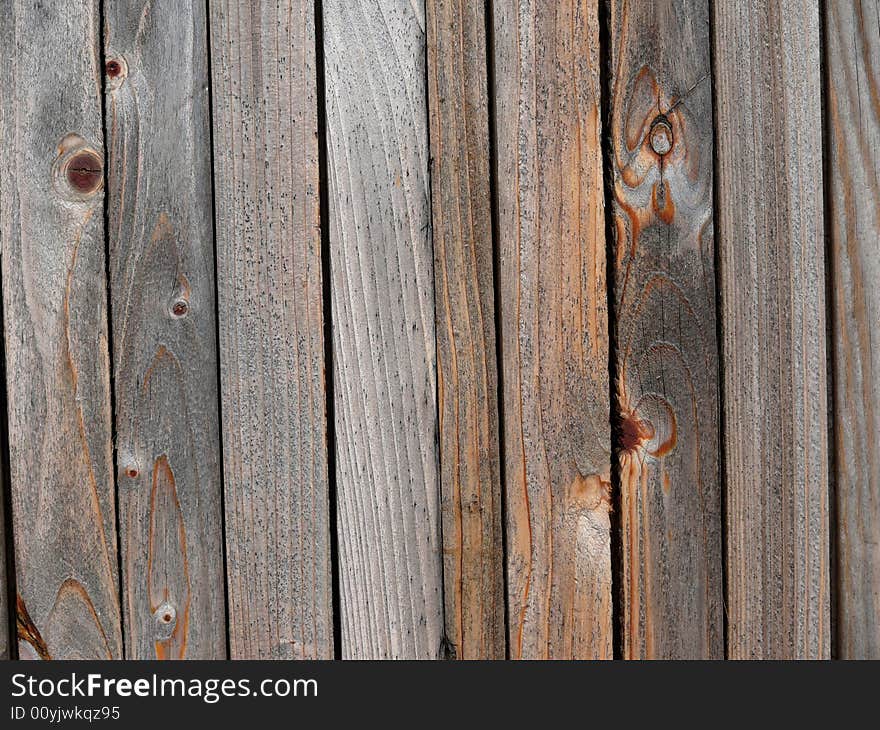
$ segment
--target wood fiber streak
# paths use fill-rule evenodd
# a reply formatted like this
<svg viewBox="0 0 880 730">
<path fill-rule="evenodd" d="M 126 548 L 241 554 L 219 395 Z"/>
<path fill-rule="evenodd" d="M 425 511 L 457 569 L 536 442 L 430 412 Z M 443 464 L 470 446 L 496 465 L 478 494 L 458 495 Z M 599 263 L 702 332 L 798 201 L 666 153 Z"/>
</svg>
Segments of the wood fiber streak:
<svg viewBox="0 0 880 730">
<path fill-rule="evenodd" d="M 6 537 L 7 533 L 6 496 L 5 492 L 10 488 L 3 475 L 0 471 L 0 661 L 7 660 L 13 658 L 11 650 L 10 638 L 8 629 L 11 608 L 9 591 L 7 591 L 8 582 L 7 571 L 7 561 L 12 557 L 7 554 Z M 0 449 L 8 450 L 8 445 L 5 440 L 0 440 Z M 0 225 L 2 225 L 2 213 L 0 213 Z M 0 181 L 4 173 L 0 171 Z M 0 123 L 0 130 L 2 130 L 2 123 Z M 2 235 L 2 228 L 0 228 L 0 235 Z M 1 412 L 0 417 L 5 417 Z"/>
<path fill-rule="evenodd" d="M 335 393 L 342 651 L 345 658 L 438 658 L 443 634 L 435 353 L 434 286 L 428 170 L 428 125 L 426 75 L 426 21 L 423 5 L 405 0 L 324 0 L 324 17 Z"/>
<path fill-rule="evenodd" d="M 612 627 L 609 502 L 610 480 L 610 445 L 604 203 L 600 121 L 599 28 L 596 3 L 589 0 L 521 1 L 497 3 L 494 12 L 500 313 L 502 346 L 510 656 L 517 659 L 612 658 Z"/>
<path fill-rule="evenodd" d="M 828 658 L 830 651 L 828 486 L 822 181 L 822 139 L 819 16 L 817 0 L 713 2 L 714 21 L 717 175 L 716 213 L 720 264 L 724 415 L 724 444 L 726 471 L 728 655 L 732 658 Z"/>
<path fill-rule="evenodd" d="M 98 1 L 88 0 L 54 3 L 19 0 L 0 4 L 0 157 L 0 235 L 6 344 L 11 490 L 16 562 L 18 646 L 21 659 L 122 658 L 112 452 L 103 203 L 101 70 Z"/>
<path fill-rule="evenodd" d="M 625 658 L 723 658 L 721 510 L 718 359 L 712 207 L 713 165 L 712 95 L 708 3 L 704 0 L 642 2 L 615 0 L 611 5 L 611 137 L 613 150 L 615 257 L 613 264 L 618 362 L 615 417 L 618 431 L 623 605 L 621 609 L 623 652 Z"/>
<path fill-rule="evenodd" d="M 837 549 L 837 585 L 836 648 L 839 659 L 880 659 L 880 362 L 876 329 L 880 319 L 880 1 L 864 0 L 856 3 L 826 2 L 825 39 L 827 76 L 828 162 L 830 199 L 831 313 L 833 330 L 835 469 Z"/>
<path fill-rule="evenodd" d="M 224 460 L 230 651 L 232 658 L 333 658 L 328 465 L 323 330 L 314 2 L 305 0 L 253 3 L 245 0 L 228 0 L 210 4 L 212 63 L 218 295 Z"/>
<path fill-rule="evenodd" d="M 456 657 L 464 659 L 505 659 L 504 590 L 498 418 L 490 177 L 485 5 L 461 0 L 427 0 L 429 96 L 438 383 L 445 616 L 446 637 Z"/>
<path fill-rule="evenodd" d="M 226 642 L 217 371 L 206 22 L 204 3 L 138 0 L 105 3 L 106 136 L 108 149 L 108 226 L 117 438 L 117 464 L 126 656 L 133 659 L 177 658 L 226 659 Z M 174 530 L 156 533 L 157 525 L 174 524 Z"/>
</svg>

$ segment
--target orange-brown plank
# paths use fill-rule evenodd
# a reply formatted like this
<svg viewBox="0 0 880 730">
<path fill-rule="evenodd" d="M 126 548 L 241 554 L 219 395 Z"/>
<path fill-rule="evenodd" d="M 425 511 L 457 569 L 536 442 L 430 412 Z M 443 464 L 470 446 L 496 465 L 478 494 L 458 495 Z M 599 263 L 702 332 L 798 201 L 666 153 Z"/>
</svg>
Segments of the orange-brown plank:
<svg viewBox="0 0 880 730">
<path fill-rule="evenodd" d="M 500 319 L 502 359 L 510 653 L 513 658 L 612 658 L 612 624 L 609 520 L 610 448 L 605 230 L 600 119 L 599 26 L 596 0 L 566 0 L 556 3 L 521 0 L 494 4 L 494 21 Z"/>
<path fill-rule="evenodd" d="M 436 331 L 440 430 L 441 498 L 444 552 L 444 586 L 446 638 L 453 656 L 465 659 L 504 659 L 505 653 L 504 598 L 497 389 L 489 155 L 489 135 L 485 5 L 461 0 L 427 0 L 429 94 Z"/>
<path fill-rule="evenodd" d="M 705 0 L 638 2 L 615 0 L 610 5 L 611 138 L 614 191 L 614 289 L 617 380 L 615 384 L 620 496 L 623 655 L 627 658 L 723 658 L 721 514 L 718 359 L 713 228 L 713 139 L 708 4 Z"/>
<path fill-rule="evenodd" d="M 837 544 L 837 586 L 836 648 L 839 659 L 880 659 L 880 359 L 876 329 L 880 319 L 880 111 L 880 1 L 864 0 L 860 2 L 826 2 L 825 43 L 827 68 L 828 162 L 830 201 L 830 245 L 832 348 L 835 371 L 834 390 L 835 479 Z"/>
</svg>

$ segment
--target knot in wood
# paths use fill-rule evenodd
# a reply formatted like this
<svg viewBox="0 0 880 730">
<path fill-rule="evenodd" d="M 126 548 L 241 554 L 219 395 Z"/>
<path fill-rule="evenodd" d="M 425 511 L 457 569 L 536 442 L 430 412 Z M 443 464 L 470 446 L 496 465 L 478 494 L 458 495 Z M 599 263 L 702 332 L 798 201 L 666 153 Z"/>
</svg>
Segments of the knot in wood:
<svg viewBox="0 0 880 730">
<path fill-rule="evenodd" d="M 175 607 L 170 603 L 166 601 L 157 607 L 153 613 L 153 617 L 155 630 L 155 638 L 158 640 L 166 640 L 170 638 L 174 631 L 177 616 Z"/>
<path fill-rule="evenodd" d="M 172 316 L 179 318 L 185 317 L 189 311 L 189 306 L 186 299 L 176 299 L 172 304 L 171 309 Z"/>
<path fill-rule="evenodd" d="M 73 190 L 84 196 L 92 195 L 101 187 L 103 180 L 103 163 L 99 155 L 90 150 L 83 150 L 70 157 L 65 164 L 64 171 L 67 181 Z"/>
<path fill-rule="evenodd" d="M 673 145 L 673 136 L 671 128 L 668 121 L 665 117 L 658 117 L 652 125 L 650 132 L 650 142 L 652 150 L 658 155 L 662 156 L 668 153 L 671 149 Z"/>
<path fill-rule="evenodd" d="M 107 85 L 109 90 L 116 90 L 121 85 L 128 75 L 128 68 L 126 60 L 120 56 L 110 58 L 106 61 L 104 69 L 107 80 Z"/>
<path fill-rule="evenodd" d="M 619 422 L 619 441 L 622 448 L 627 451 L 633 451 L 639 448 L 646 442 L 653 438 L 655 434 L 655 430 L 653 425 L 650 421 L 642 419 L 635 413 L 628 413 L 621 418 Z"/>
</svg>

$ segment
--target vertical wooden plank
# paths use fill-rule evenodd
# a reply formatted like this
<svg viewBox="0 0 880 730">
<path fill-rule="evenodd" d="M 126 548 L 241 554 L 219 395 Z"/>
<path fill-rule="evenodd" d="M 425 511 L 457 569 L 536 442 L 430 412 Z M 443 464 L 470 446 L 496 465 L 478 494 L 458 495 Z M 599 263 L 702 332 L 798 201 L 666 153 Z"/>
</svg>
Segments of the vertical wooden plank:
<svg viewBox="0 0 880 730">
<path fill-rule="evenodd" d="M 224 0 L 210 4 L 212 62 L 217 254 L 230 641 L 232 658 L 330 658 L 334 654 L 329 533 L 329 500 L 323 332 L 314 5 L 311 0 L 255 4 L 245 0 Z"/>
<path fill-rule="evenodd" d="M 599 30 L 597 3 L 592 0 L 536 1 L 499 2 L 494 9 L 500 263 L 500 303 L 503 369 L 510 651 L 513 658 L 612 658 L 609 497 L 610 485 L 610 445 L 604 204 L 600 121 Z"/>
<path fill-rule="evenodd" d="M 822 133 L 818 3 L 814 0 L 753 0 L 741 3 L 713 3 L 715 62 L 718 238 L 720 263 L 727 516 L 728 653 L 731 658 L 819 658 L 829 656 L 828 452 L 827 443 L 822 175 Z"/>
<path fill-rule="evenodd" d="M 343 656 L 350 658 L 438 658 L 443 631 L 435 362 L 434 298 L 428 168 L 425 4 L 406 0 L 325 0 L 323 17 L 327 99 L 327 119 L 338 498 Z"/>
<path fill-rule="evenodd" d="M 615 254 L 614 266 L 615 326 L 618 360 L 615 409 L 620 442 L 619 467 L 621 523 L 623 656 L 627 658 L 723 658 L 722 575 L 718 357 L 713 228 L 713 132 L 708 3 L 704 0 L 637 2 L 614 0 L 610 7 L 611 73 L 611 137 L 613 153 Z"/>
<path fill-rule="evenodd" d="M 105 4 L 106 133 L 108 152 L 108 226 L 116 413 L 122 583 L 127 657 L 136 659 L 175 658 L 225 659 L 226 637 L 218 407 L 207 48 L 204 2 L 128 0 Z"/>
<path fill-rule="evenodd" d="M 19 656 L 23 658 L 122 658 L 116 539 L 105 275 L 101 77 L 98 1 L 76 0 L 61 4 L 17 0 L 0 5 L 0 154 L 5 161 L 0 176 L 0 226 L 6 344 L 12 506 L 15 538 Z"/>
<path fill-rule="evenodd" d="M 8 561 L 6 536 L 7 532 L 5 491 L 9 487 L 5 482 L 4 475 L 0 471 L 0 661 L 12 658 L 11 651 L 9 626 L 10 597 L 8 589 L 7 561 Z M 8 447 L 5 440 L 0 440 L 0 448 L 7 449 Z M 2 122 L 0 122 L 0 129 L 2 129 Z"/>
<path fill-rule="evenodd" d="M 428 71 L 437 355 L 445 626 L 446 637 L 455 656 L 464 659 L 504 659 L 505 651 L 503 551 L 502 540 L 495 324 L 491 206 L 485 5 L 461 0 L 428 0 Z"/>
<path fill-rule="evenodd" d="M 825 38 L 827 79 L 828 161 L 830 200 L 831 311 L 833 336 L 834 388 L 835 488 L 837 503 L 837 592 L 836 645 L 838 656 L 845 659 L 880 659 L 880 449 L 880 367 L 874 330 L 880 320 L 880 149 L 880 1 L 864 0 L 858 3 L 826 2 Z"/>
</svg>

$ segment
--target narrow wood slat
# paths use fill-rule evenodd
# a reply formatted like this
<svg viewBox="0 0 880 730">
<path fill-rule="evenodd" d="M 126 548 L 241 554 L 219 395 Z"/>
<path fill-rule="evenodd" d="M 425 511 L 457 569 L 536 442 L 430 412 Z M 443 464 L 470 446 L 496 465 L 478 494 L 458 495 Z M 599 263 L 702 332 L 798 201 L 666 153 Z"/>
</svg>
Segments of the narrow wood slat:
<svg viewBox="0 0 880 730">
<path fill-rule="evenodd" d="M 444 599 L 446 636 L 454 656 L 464 659 L 501 659 L 505 658 L 504 591 L 495 326 L 489 148 L 485 5 L 464 0 L 428 0 L 428 79 L 431 149 L 431 170 L 436 306 L 439 436 L 444 567 Z"/>
<path fill-rule="evenodd" d="M 295 0 L 287 5 L 226 0 L 210 4 L 212 64 L 218 295 L 224 461 L 230 651 L 232 658 L 331 658 L 333 653 L 328 464 L 326 425 L 318 169 L 315 31 L 312 0 Z"/>
<path fill-rule="evenodd" d="M 835 469 L 837 548 L 837 584 L 836 649 L 840 659 L 880 659 L 880 423 L 880 367 L 875 330 L 880 319 L 880 109 L 880 1 L 864 0 L 858 3 L 826 2 L 825 41 L 827 64 L 828 161 L 830 200 L 831 312 L 833 329 Z"/>
<path fill-rule="evenodd" d="M 713 3 L 715 66 L 718 234 L 723 343 L 724 444 L 726 469 L 728 654 L 733 658 L 819 658 L 829 656 L 829 546 L 822 177 L 822 136 L 818 1 L 814 0 L 753 0 L 749 3 Z"/>
<path fill-rule="evenodd" d="M 7 660 L 13 658 L 11 651 L 12 647 L 10 640 L 9 621 L 11 597 L 8 588 L 7 563 L 11 557 L 7 555 L 7 548 L 6 537 L 8 528 L 7 524 L 6 491 L 9 486 L 4 479 L 4 475 L 0 472 L 0 661 Z M 0 446 L 4 451 L 8 449 L 8 445 L 5 440 L 1 440 Z M 0 222 L 0 235 L 2 235 L 2 222 Z M 4 413 L 0 412 L 0 418 L 5 417 Z M 0 130 L 2 130 L 2 122 L 0 122 Z M 0 221 L 2 221 L 2 214 L 0 214 Z"/>
<path fill-rule="evenodd" d="M 423 5 L 402 0 L 325 0 L 323 17 L 326 78 L 331 261 L 341 600 L 342 652 L 347 658 L 438 658 L 443 631 L 435 363 L 434 295 L 429 201 L 425 15 Z"/>
<path fill-rule="evenodd" d="M 215 659 L 226 658 L 226 627 L 223 562 L 212 211 L 207 44 L 204 3 L 138 0 L 104 4 L 108 180 L 107 194 L 120 522 L 126 657 L 136 659 L 174 658 Z"/>
<path fill-rule="evenodd" d="M 616 0 L 610 6 L 611 74 L 611 137 L 613 152 L 615 233 L 614 287 L 617 364 L 616 401 L 621 523 L 623 656 L 627 658 L 723 658 L 721 511 L 718 359 L 713 228 L 713 132 L 708 3 L 704 0 L 677 2 L 636 3 Z"/>
<path fill-rule="evenodd" d="M 0 228 L 6 344 L 11 483 L 16 565 L 18 646 L 20 658 L 122 658 L 114 495 L 104 237 L 101 73 L 98 1 L 88 0 L 54 3 L 18 0 L 0 5 L 0 150 L 4 162 L 0 177 Z"/>
<path fill-rule="evenodd" d="M 494 11 L 495 80 L 500 262 L 499 292 L 501 317 L 510 654 L 515 658 L 612 658 L 612 623 L 609 520 L 610 448 L 607 308 L 603 182 L 600 121 L 599 26 L 596 1 L 571 0 L 555 3 L 521 0 L 496 4 Z"/>
</svg>

